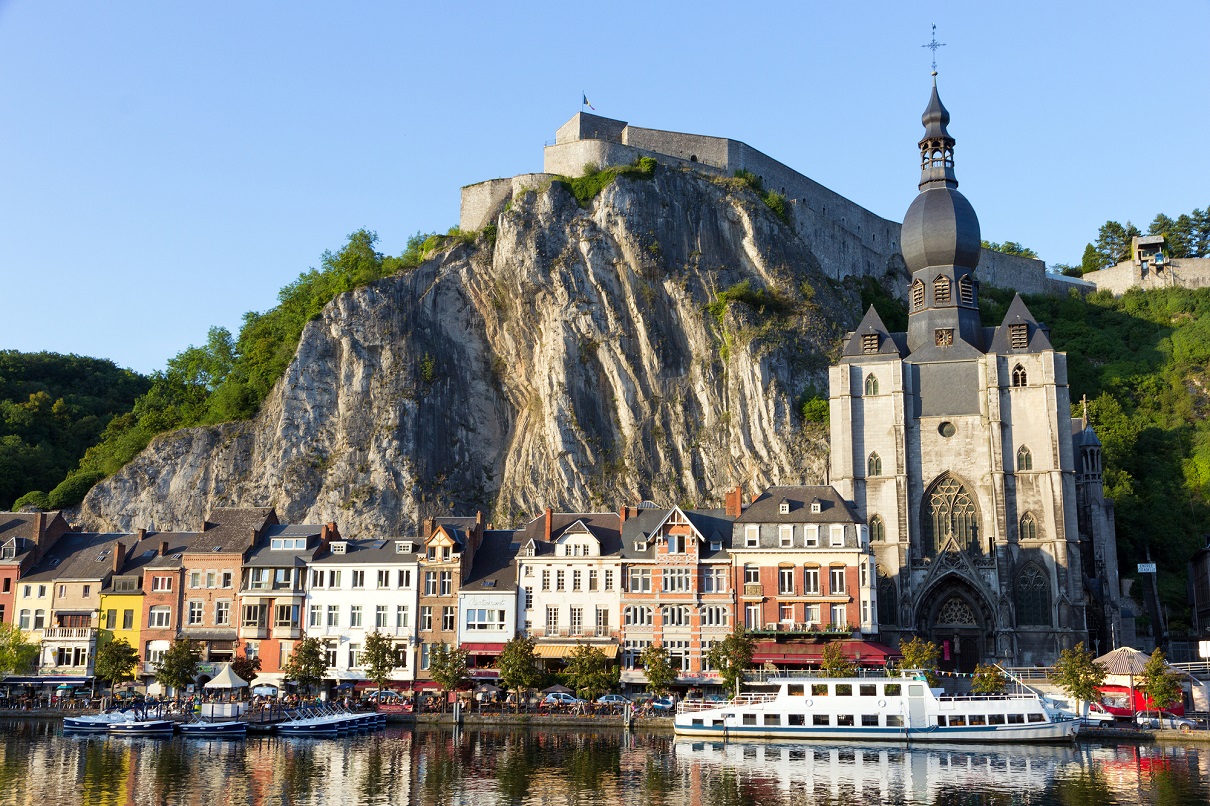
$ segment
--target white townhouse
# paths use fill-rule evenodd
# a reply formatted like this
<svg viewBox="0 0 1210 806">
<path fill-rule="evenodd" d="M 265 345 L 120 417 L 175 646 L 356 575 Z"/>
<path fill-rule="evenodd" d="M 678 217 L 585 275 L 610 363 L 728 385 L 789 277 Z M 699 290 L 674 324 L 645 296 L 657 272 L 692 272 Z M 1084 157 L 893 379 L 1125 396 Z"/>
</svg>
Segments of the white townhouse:
<svg viewBox="0 0 1210 806">
<path fill-rule="evenodd" d="M 487 530 L 473 561 L 470 573 L 458 591 L 458 646 L 468 653 L 468 666 L 472 679 L 490 679 L 498 677 L 498 658 L 507 642 L 517 635 L 517 572 L 515 559 L 520 545 L 515 540 L 516 531 Z"/>
<path fill-rule="evenodd" d="M 622 563 L 620 535 L 622 517 L 615 513 L 554 513 L 548 508 L 544 514 L 526 524 L 518 533 L 518 611 L 523 614 L 523 631 L 536 640 L 536 656 L 550 659 L 566 658 L 581 642 L 599 646 L 611 659 L 617 656 L 622 587 Z"/>
<path fill-rule="evenodd" d="M 367 680 L 361 657 L 367 635 L 374 632 L 385 634 L 394 640 L 399 665 L 390 676 L 392 680 L 404 682 L 415 680 L 415 663 L 418 559 L 419 541 L 413 539 L 333 540 L 327 550 L 308 565 L 305 626 L 305 636 L 319 638 L 324 645 L 327 657 L 325 680 L 334 683 L 363 683 Z"/>
</svg>

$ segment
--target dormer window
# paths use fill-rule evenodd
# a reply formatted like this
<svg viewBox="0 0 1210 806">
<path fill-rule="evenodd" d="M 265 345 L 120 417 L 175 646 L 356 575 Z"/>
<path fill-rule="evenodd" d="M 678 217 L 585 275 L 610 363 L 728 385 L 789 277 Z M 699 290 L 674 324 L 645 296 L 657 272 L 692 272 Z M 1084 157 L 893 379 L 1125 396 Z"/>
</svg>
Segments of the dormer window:
<svg viewBox="0 0 1210 806">
<path fill-rule="evenodd" d="M 1024 349 L 1028 348 L 1028 325 L 1023 323 L 1009 325 L 1009 338 L 1010 346 L 1014 349 Z"/>
<path fill-rule="evenodd" d="M 346 554 L 347 548 L 347 541 L 337 541 L 331 543 L 330 546 L 332 554 L 337 555 L 341 555 Z"/>
<path fill-rule="evenodd" d="M 877 353 L 879 348 L 880 337 L 878 333 L 863 334 L 861 343 L 863 353 Z"/>
<path fill-rule="evenodd" d="M 634 548 L 636 552 L 643 552 L 647 551 L 648 545 L 646 541 L 635 541 Z"/>
<path fill-rule="evenodd" d="M 306 549 L 307 538 L 303 537 L 295 538 L 272 538 L 270 545 L 271 550 L 286 550 L 290 551 Z"/>
<path fill-rule="evenodd" d="M 710 548 L 712 552 L 722 551 L 723 545 L 722 541 L 710 541 Z"/>
<path fill-rule="evenodd" d="M 816 499 L 811 502 L 811 509 L 812 513 L 818 514 L 822 512 L 822 502 Z"/>
<path fill-rule="evenodd" d="M 395 541 L 395 549 L 397 554 L 408 554 L 413 552 L 415 548 L 412 541 L 401 541 Z"/>
<path fill-rule="evenodd" d="M 779 513 L 785 515 L 790 514 L 790 505 L 788 501 L 784 500 L 779 503 Z"/>
</svg>

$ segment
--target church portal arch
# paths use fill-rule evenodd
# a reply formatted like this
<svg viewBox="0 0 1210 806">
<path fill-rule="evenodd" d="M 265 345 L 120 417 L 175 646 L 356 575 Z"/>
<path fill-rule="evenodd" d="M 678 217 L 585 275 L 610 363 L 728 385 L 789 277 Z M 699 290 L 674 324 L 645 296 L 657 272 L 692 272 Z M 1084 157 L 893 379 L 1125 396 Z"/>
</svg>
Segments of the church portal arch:
<svg viewBox="0 0 1210 806">
<path fill-rule="evenodd" d="M 942 649 L 940 666 L 942 670 L 969 673 L 988 655 L 994 652 L 993 640 L 997 621 L 994 609 L 970 581 L 956 573 L 950 573 L 929 588 L 920 599 L 916 614 L 916 627 L 919 634 L 934 642 Z"/>
</svg>

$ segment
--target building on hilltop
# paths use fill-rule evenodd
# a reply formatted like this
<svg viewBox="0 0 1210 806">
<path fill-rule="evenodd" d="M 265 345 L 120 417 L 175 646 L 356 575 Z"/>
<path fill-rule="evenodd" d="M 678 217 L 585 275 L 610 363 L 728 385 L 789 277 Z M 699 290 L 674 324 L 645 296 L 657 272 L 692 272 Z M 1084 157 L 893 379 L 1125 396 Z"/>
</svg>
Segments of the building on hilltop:
<svg viewBox="0 0 1210 806">
<path fill-rule="evenodd" d="M 760 178 L 765 188 L 786 196 L 792 226 L 817 256 L 824 272 L 838 280 L 848 277 L 881 277 L 902 271 L 901 225 L 879 216 L 743 142 L 726 138 L 642 128 L 621 121 L 579 112 L 557 130 L 555 141 L 545 146 L 543 172 L 491 180 L 462 187 L 460 229 L 474 232 L 496 221 L 513 195 L 547 186 L 556 176 L 580 176 L 587 164 L 602 167 L 631 164 L 640 157 L 652 157 L 660 163 L 718 176 L 730 176 L 743 169 Z M 1048 274 L 1042 261 L 982 249 L 980 262 L 985 283 L 1025 293 L 1067 293 L 1071 287 L 1089 291 L 1094 287 L 1077 279 Z"/>
<path fill-rule="evenodd" d="M 873 307 L 844 342 L 840 362 L 830 370 L 831 480 L 868 526 L 875 563 L 880 634 L 891 643 L 915 634 L 935 641 L 943 648 L 945 668 L 969 671 L 987 659 L 1015 665 L 1052 664 L 1062 650 L 1083 640 L 1102 653 L 1121 639 L 1120 599 L 1111 503 L 1100 492 L 1100 446 L 1087 423 L 1072 429 L 1065 354 L 1055 350 L 1048 332 L 1017 295 L 999 325 L 985 328 L 979 314 L 980 225 L 973 208 L 957 188 L 948 112 L 940 102 L 935 83 L 923 120 L 920 192 L 904 216 L 902 252 L 911 276 L 908 289 L 909 321 L 907 333 L 890 333 Z"/>
<path fill-rule="evenodd" d="M 1165 240 L 1163 235 L 1134 236 L 1132 240 L 1131 259 L 1123 261 L 1113 266 L 1083 275 L 1082 279 L 1095 285 L 1097 291 L 1106 290 L 1118 297 L 1131 288 L 1166 288 L 1170 287 L 1191 288 L 1210 287 L 1210 258 L 1169 258 L 1163 250 Z"/>
</svg>

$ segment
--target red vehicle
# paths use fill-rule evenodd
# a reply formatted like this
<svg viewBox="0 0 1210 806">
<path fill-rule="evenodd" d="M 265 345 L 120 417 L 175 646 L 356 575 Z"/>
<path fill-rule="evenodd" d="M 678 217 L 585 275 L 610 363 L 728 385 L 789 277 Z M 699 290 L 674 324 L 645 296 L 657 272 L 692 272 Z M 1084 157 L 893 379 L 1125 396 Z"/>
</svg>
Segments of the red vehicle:
<svg viewBox="0 0 1210 806">
<path fill-rule="evenodd" d="M 1137 687 L 1132 691 L 1128 686 L 1106 685 L 1098 689 L 1101 695 L 1101 703 L 1105 710 L 1116 718 L 1131 719 L 1138 713 L 1159 710 L 1155 704 Z M 1168 706 L 1165 710 L 1177 716 L 1184 716 L 1183 702 L 1179 702 Z"/>
</svg>

